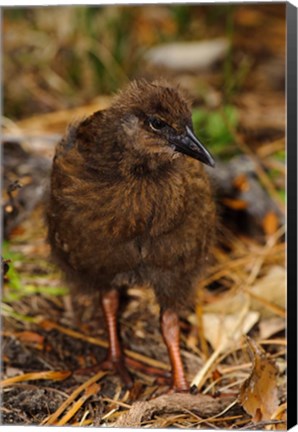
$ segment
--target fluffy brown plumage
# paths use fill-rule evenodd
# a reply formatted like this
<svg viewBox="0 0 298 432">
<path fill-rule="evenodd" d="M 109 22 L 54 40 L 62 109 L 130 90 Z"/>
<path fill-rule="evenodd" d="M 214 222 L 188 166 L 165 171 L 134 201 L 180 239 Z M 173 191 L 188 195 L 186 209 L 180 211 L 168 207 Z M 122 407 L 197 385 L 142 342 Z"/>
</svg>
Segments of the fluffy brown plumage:
<svg viewBox="0 0 298 432">
<path fill-rule="evenodd" d="M 182 90 L 161 81 L 153 82 L 139 81 L 132 83 L 117 96 L 109 109 L 95 113 L 78 124 L 72 126 L 57 147 L 52 169 L 50 201 L 47 214 L 49 239 L 54 257 L 70 281 L 81 289 L 101 290 L 103 299 L 102 303 L 109 332 L 110 346 L 117 339 L 117 348 L 110 347 L 108 359 L 120 372 L 126 383 L 130 384 L 116 330 L 116 317 L 118 306 L 118 293 L 121 288 L 135 284 L 151 285 L 161 306 L 161 324 L 163 336 L 168 347 L 173 370 L 173 387 L 179 390 L 187 389 L 177 342 L 179 335 L 177 313 L 190 297 L 193 289 L 206 264 L 214 237 L 215 211 L 208 180 L 201 162 L 213 165 L 212 157 L 196 139 L 192 132 L 190 105 Z"/>
</svg>

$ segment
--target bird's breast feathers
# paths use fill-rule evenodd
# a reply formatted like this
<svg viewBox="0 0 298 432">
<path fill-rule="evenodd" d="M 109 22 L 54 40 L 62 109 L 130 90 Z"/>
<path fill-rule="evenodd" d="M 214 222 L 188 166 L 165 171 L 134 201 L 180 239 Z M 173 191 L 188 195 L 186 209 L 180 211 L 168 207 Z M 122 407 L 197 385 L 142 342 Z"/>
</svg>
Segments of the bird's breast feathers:
<svg viewBox="0 0 298 432">
<path fill-rule="evenodd" d="M 118 242 L 131 241 L 137 238 L 157 238 L 167 234 L 179 226 L 183 226 L 183 232 L 187 241 L 187 219 L 191 217 L 190 213 L 194 214 L 199 223 L 201 213 L 205 211 L 204 195 L 208 184 L 196 162 L 187 161 L 183 169 L 177 170 L 170 170 L 159 177 L 131 175 L 127 177 L 120 176 L 112 181 L 108 181 L 108 177 L 95 177 L 90 179 L 78 174 L 84 170 L 78 170 L 74 163 L 76 159 L 72 156 L 69 164 L 67 156 L 56 160 L 54 166 L 55 173 L 52 188 L 52 194 L 55 200 L 61 203 L 60 220 L 55 222 L 60 237 L 68 237 L 67 231 L 71 237 L 73 232 L 78 233 L 78 242 L 82 235 L 82 241 L 90 243 L 91 249 L 95 248 L 107 243 L 116 245 Z M 65 238 L 66 243 L 72 243 L 71 239 Z M 59 225 L 64 228 L 59 229 Z"/>
</svg>

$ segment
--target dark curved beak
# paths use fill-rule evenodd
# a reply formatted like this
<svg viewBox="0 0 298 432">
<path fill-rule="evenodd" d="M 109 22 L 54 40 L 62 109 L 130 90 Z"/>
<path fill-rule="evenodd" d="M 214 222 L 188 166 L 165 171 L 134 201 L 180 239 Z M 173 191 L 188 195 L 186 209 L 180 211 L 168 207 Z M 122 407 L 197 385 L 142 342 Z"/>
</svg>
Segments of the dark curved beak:
<svg viewBox="0 0 298 432">
<path fill-rule="evenodd" d="M 176 151 L 183 153 L 193 158 L 198 160 L 207 165 L 213 167 L 215 166 L 215 162 L 213 158 L 209 152 L 198 139 L 194 134 L 190 128 L 186 125 L 186 133 L 183 135 L 177 136 L 172 140 L 171 140 L 175 147 Z"/>
</svg>

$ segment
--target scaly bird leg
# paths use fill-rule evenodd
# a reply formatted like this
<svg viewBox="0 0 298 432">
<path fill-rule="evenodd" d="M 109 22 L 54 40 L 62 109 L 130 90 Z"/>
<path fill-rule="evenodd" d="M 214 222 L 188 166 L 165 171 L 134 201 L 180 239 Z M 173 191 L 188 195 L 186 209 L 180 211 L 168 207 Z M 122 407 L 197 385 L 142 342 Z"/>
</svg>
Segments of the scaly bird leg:
<svg viewBox="0 0 298 432">
<path fill-rule="evenodd" d="M 127 370 L 125 365 L 123 352 L 121 346 L 118 330 L 117 321 L 118 317 L 119 301 L 119 294 L 118 290 L 114 289 L 103 294 L 101 301 L 105 321 L 108 333 L 109 346 L 106 360 L 101 364 L 103 369 L 113 369 L 118 372 L 123 381 L 128 388 L 132 387 L 133 381 Z"/>
<path fill-rule="evenodd" d="M 108 335 L 108 351 L 105 360 L 93 366 L 84 368 L 76 369 L 75 374 L 86 374 L 93 373 L 100 370 L 109 370 L 117 372 L 127 388 L 131 388 L 133 384 L 133 381 L 125 365 L 125 360 L 119 337 L 117 321 L 118 320 L 119 300 L 119 292 L 114 289 L 104 293 L 101 298 L 101 304 Z"/>
<path fill-rule="evenodd" d="M 159 376 L 166 379 L 169 376 L 167 371 L 145 365 L 138 361 L 124 355 L 121 346 L 117 326 L 117 314 L 119 307 L 119 292 L 116 290 L 111 290 L 102 296 L 102 304 L 106 325 L 108 330 L 109 348 L 107 357 L 102 365 L 105 366 L 114 365 L 114 369 L 116 369 L 124 382 L 130 388 L 132 384 L 132 380 L 126 369 L 125 364 L 130 367 L 136 369 L 146 374 Z M 130 385 L 128 378 L 130 379 L 131 383 Z"/>
<path fill-rule="evenodd" d="M 116 289 L 105 292 L 102 296 L 101 303 L 108 334 L 109 347 L 107 355 L 105 360 L 94 366 L 75 370 L 77 374 L 83 374 L 93 372 L 99 370 L 113 370 L 118 373 L 127 388 L 131 388 L 133 384 L 133 381 L 126 367 L 127 366 L 149 375 L 156 375 L 165 380 L 169 377 L 169 372 L 150 366 L 148 366 L 138 361 L 126 356 L 124 356 L 119 336 L 117 323 L 119 304 L 119 293 Z"/>
<path fill-rule="evenodd" d="M 160 319 L 161 323 L 161 329 L 164 340 L 167 347 L 172 368 L 172 390 L 180 392 L 187 391 L 190 389 L 185 377 L 181 357 L 179 344 L 180 338 L 180 334 L 179 319 L 177 313 L 169 309 L 165 309 L 164 311 L 161 311 L 161 315 Z"/>
</svg>

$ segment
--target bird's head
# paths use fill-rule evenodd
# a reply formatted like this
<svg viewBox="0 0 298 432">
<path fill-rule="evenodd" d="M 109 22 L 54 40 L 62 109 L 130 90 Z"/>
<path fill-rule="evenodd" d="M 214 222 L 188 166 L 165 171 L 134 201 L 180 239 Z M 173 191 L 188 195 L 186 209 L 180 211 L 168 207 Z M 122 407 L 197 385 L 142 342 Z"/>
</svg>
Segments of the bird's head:
<svg viewBox="0 0 298 432">
<path fill-rule="evenodd" d="M 142 80 L 140 81 L 133 81 L 125 90 L 121 91 L 116 98 L 112 108 L 116 117 L 120 120 L 121 133 L 127 135 L 123 141 L 125 145 L 133 148 L 146 155 L 157 154 L 164 158 L 173 159 L 182 154 L 189 156 L 211 166 L 214 166 L 214 160 L 211 155 L 195 135 L 193 131 L 191 115 L 190 104 L 184 92 L 178 87 L 172 87 L 164 81 L 157 81 L 149 82 Z"/>
</svg>

